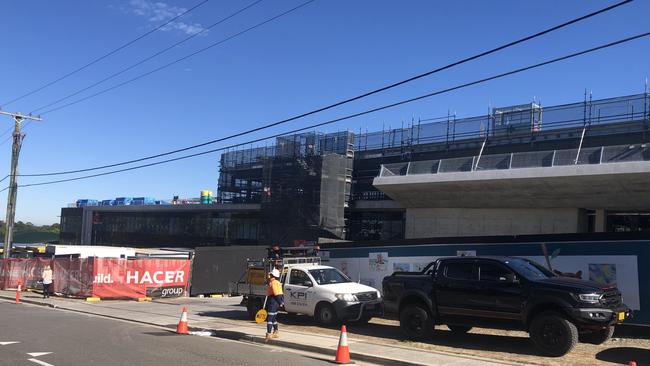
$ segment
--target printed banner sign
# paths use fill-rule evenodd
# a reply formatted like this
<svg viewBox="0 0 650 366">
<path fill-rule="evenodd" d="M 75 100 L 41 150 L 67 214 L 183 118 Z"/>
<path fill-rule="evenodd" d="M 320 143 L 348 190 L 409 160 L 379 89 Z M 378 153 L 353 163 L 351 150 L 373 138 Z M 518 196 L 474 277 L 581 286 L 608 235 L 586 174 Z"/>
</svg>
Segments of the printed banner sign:
<svg viewBox="0 0 650 366">
<path fill-rule="evenodd" d="M 146 289 L 147 293 L 147 297 L 163 298 L 176 297 L 184 296 L 183 295 L 186 289 L 182 286 L 166 286 L 164 287 L 150 287 Z"/>
<path fill-rule="evenodd" d="M 57 258 L 53 260 L 48 258 L 29 258 L 0 260 L 0 289 L 15 288 L 20 284 L 25 288 L 31 288 L 38 289 L 42 288 L 41 280 L 43 268 L 52 264 L 53 270 L 53 292 L 67 296 L 82 297 L 96 296 L 102 298 L 175 297 L 182 296 L 186 293 L 191 265 L 191 261 L 175 259 L 127 259 L 105 258 Z"/>
<path fill-rule="evenodd" d="M 96 258 L 93 270 L 94 279 L 93 293 L 100 298 L 139 298 L 163 292 L 160 288 L 167 287 L 181 288 L 181 291 L 164 291 L 165 297 L 182 296 L 187 287 L 190 270 L 190 260 L 154 259 L 140 259 L 132 260 L 109 258 Z M 156 292 L 157 288 L 161 290 Z"/>
</svg>

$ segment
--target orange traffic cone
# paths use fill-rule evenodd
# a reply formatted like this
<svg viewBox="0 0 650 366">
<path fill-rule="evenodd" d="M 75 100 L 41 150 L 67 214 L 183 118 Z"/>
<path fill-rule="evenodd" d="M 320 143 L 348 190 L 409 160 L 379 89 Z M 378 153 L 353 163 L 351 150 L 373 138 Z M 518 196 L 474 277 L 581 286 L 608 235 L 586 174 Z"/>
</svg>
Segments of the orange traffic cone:
<svg viewBox="0 0 650 366">
<path fill-rule="evenodd" d="M 19 284 L 17 290 L 16 289 L 15 302 L 16 304 L 20 304 L 21 292 L 21 284 Z"/>
<path fill-rule="evenodd" d="M 188 334 L 188 326 L 187 315 L 187 311 L 186 307 L 183 307 L 182 312 L 181 318 L 177 326 L 177 330 L 176 333 L 179 334 Z"/>
<path fill-rule="evenodd" d="M 335 360 L 334 362 L 340 364 L 348 364 L 352 363 L 350 357 L 348 344 L 347 337 L 347 333 L 346 326 L 342 325 L 340 338 Z"/>
</svg>

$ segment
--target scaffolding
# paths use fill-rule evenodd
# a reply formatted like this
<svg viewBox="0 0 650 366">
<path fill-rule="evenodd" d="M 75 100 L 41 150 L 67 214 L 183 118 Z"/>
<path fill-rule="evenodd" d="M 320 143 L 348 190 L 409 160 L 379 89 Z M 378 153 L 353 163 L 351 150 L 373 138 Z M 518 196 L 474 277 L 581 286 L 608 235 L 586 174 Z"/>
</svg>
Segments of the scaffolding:
<svg viewBox="0 0 650 366">
<path fill-rule="evenodd" d="M 284 238 L 319 235 L 326 231 L 336 237 L 344 237 L 348 222 L 350 201 L 390 200 L 372 185 L 373 179 L 380 174 L 380 166 L 388 164 L 398 164 L 404 170 L 393 174 L 433 173 L 449 171 L 482 170 L 493 165 L 501 170 L 519 164 L 509 150 L 516 145 L 536 156 L 534 152 L 550 142 L 557 143 L 551 149 L 574 148 L 574 141 L 586 133 L 591 138 L 620 134 L 628 136 L 641 133 L 644 142 L 650 126 L 650 95 L 646 92 L 642 94 L 595 100 L 585 98 L 583 102 L 543 107 L 537 99 L 530 103 L 489 109 L 489 114 L 467 118 L 457 118 L 455 113 L 448 112 L 446 116 L 421 119 L 412 118 L 410 123 L 402 123 L 400 128 L 369 132 L 360 130 L 355 134 L 347 131 L 331 133 L 311 132 L 279 137 L 272 144 L 262 147 L 242 148 L 226 152 L 221 156 L 218 201 L 225 203 L 258 203 L 262 205 L 264 217 L 270 216 L 279 220 L 268 225 L 283 227 L 288 217 L 299 216 L 303 218 L 302 226 L 314 229 L 290 234 L 291 229 L 285 228 L 283 236 L 279 232 L 268 234 L 267 238 Z M 370 236 L 375 232 L 400 232 L 398 219 L 391 218 L 391 228 L 370 227 L 366 222 L 374 217 L 372 212 L 367 212 L 368 217 L 355 217 L 361 227 L 367 227 Z M 584 154 L 580 151 L 574 155 L 574 162 L 579 164 Z M 297 197 L 309 197 L 310 201 L 299 198 L 300 204 L 293 202 Z M 590 152 L 591 142 L 584 147 L 586 153 Z M 341 159 L 325 158 L 334 154 Z M 503 158 L 493 155 L 506 153 Z M 286 191 L 292 194 L 278 194 Z"/>
</svg>

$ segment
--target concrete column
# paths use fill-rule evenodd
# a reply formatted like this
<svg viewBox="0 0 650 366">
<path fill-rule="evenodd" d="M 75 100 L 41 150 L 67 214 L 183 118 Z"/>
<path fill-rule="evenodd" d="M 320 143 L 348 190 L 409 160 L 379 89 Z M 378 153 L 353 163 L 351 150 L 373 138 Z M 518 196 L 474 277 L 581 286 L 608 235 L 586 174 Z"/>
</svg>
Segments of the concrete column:
<svg viewBox="0 0 650 366">
<path fill-rule="evenodd" d="M 94 211 L 87 207 L 83 207 L 82 216 L 82 224 L 80 245 L 92 245 L 92 235 L 93 217 Z"/>
<path fill-rule="evenodd" d="M 596 209 L 595 212 L 595 232 L 605 232 L 606 230 L 606 225 L 607 219 L 606 210 L 604 209 Z"/>
</svg>

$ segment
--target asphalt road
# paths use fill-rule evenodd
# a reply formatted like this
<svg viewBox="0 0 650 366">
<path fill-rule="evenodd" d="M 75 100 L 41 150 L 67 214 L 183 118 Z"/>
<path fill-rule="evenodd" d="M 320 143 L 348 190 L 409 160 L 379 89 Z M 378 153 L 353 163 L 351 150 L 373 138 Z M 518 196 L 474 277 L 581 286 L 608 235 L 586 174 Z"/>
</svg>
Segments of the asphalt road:
<svg viewBox="0 0 650 366">
<path fill-rule="evenodd" d="M 308 355 L 284 351 L 278 348 L 220 339 L 211 337 L 187 336 L 179 336 L 159 328 L 23 304 L 18 305 L 0 300 L 0 365 L 14 366 L 25 365 L 35 366 L 92 365 L 234 365 L 331 365 L 326 354 L 322 359 Z M 29 355 L 29 353 L 46 353 L 52 353 L 37 355 Z"/>
</svg>

